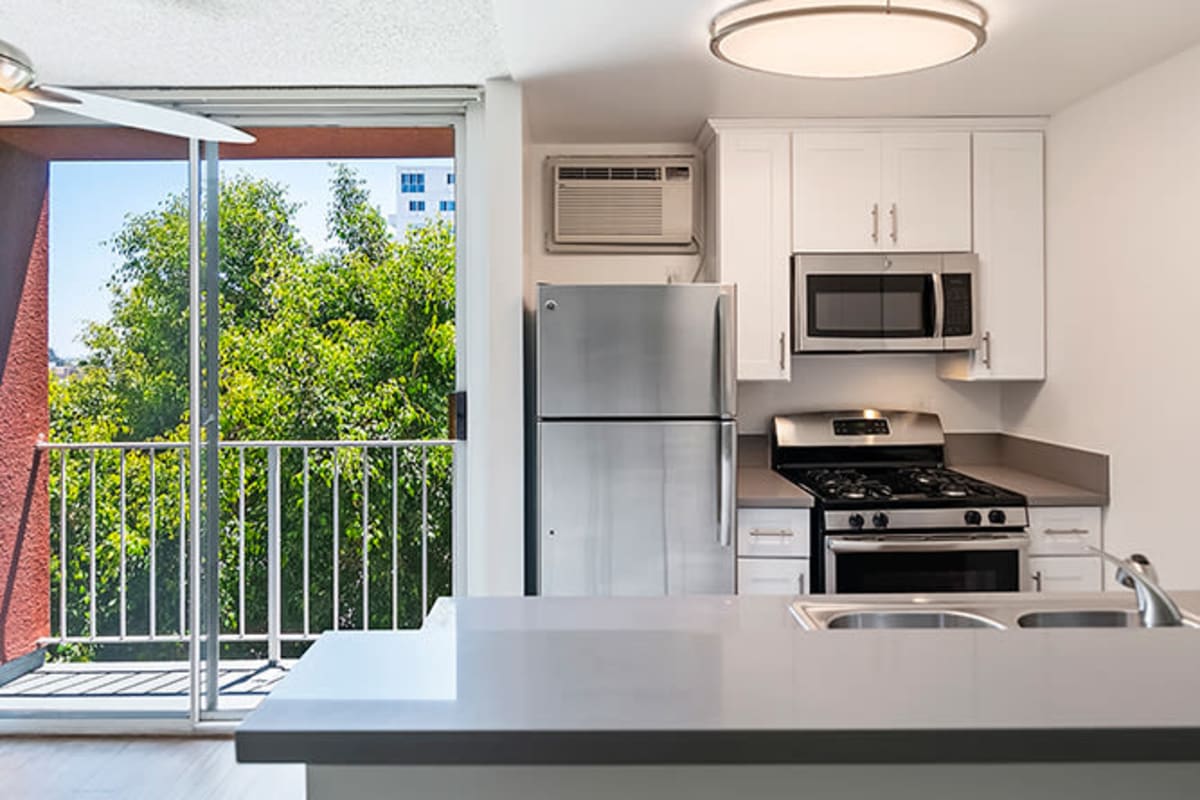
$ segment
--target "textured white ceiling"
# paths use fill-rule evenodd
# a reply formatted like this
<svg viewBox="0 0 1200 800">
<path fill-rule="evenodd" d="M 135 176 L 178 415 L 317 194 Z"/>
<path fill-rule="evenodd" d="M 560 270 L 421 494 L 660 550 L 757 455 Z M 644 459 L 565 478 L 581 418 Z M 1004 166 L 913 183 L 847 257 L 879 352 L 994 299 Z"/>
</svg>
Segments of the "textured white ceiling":
<svg viewBox="0 0 1200 800">
<path fill-rule="evenodd" d="M 0 37 L 27 51 L 44 83 L 84 86 L 186 87 L 190 86 L 471 85 L 508 72 L 498 42 L 491 0 L 86 0 L 3 0 L 0 4 Z"/>
<path fill-rule="evenodd" d="M 708 116 L 861 116 L 890 115 L 1047 114 L 1200 41 L 1200 0 L 977 0 L 990 14 L 989 41 L 980 53 L 964 61 L 909 76 L 851 81 L 821 81 L 762 75 L 720 63 L 707 52 L 707 27 L 713 15 L 735 0 L 493 0 L 511 74 L 525 83 L 530 136 L 541 142 L 689 141 Z"/>
<path fill-rule="evenodd" d="M 988 45 L 971 59 L 915 75 L 847 82 L 793 79 L 751 73 L 716 61 L 707 51 L 707 26 L 713 14 L 732 0 L 209 0 L 0 0 L 0 37 L 28 50 L 45 82 L 79 86 L 163 87 L 366 86 L 471 85 L 508 73 L 524 83 L 531 137 L 540 142 L 688 141 L 708 116 L 793 116 L 1046 114 L 1200 41 L 1200 0 L 980 0 L 991 16 Z"/>
</svg>

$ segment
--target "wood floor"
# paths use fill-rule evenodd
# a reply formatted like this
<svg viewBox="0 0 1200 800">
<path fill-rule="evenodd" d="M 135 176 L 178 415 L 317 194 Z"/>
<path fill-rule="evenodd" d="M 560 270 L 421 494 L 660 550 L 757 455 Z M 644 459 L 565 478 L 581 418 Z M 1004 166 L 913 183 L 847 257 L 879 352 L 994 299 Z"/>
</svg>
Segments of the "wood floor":
<svg viewBox="0 0 1200 800">
<path fill-rule="evenodd" d="M 91 800 L 301 800 L 305 796 L 303 767 L 298 765 L 243 765 L 235 762 L 233 739 L 89 738 L 0 738 L 0 798 L 11 800 L 59 800 L 64 797 Z"/>
</svg>

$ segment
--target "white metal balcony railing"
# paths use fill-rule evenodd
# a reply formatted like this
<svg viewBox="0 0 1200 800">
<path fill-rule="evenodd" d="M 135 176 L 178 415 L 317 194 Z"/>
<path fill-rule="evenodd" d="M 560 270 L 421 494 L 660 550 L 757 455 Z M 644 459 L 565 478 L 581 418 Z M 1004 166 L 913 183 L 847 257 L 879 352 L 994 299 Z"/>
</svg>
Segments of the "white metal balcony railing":
<svg viewBox="0 0 1200 800">
<path fill-rule="evenodd" d="M 397 628 L 419 625 L 430 607 L 430 535 L 437 537 L 443 573 L 448 574 L 451 549 L 450 493 L 456 442 L 450 440 L 318 441 L 221 441 L 218 446 L 221 468 L 220 603 L 223 610 L 219 641 L 265 644 L 265 658 L 279 662 L 283 643 L 313 641 L 323 630 Z M 189 641 L 187 442 L 40 443 L 39 448 L 59 455 L 52 469 L 52 541 L 57 561 L 52 567 L 51 593 L 58 606 L 45 644 L 183 643 Z M 258 589 L 247 573 L 265 571 L 265 619 L 247 607 L 249 590 Z M 313 578 L 316 544 L 321 544 L 328 572 L 322 585 L 318 619 Z M 419 536 L 419 566 L 404 560 L 402 548 L 415 548 L 412 534 Z M 431 509 L 431 464 L 434 469 L 435 509 Z M 403 612 L 419 597 L 419 615 Z M 99 574 L 104 563 L 116 568 L 109 578 Z M 284 562 L 298 585 L 286 585 Z M 391 598 L 372 596 L 385 583 Z M 135 559 L 139 588 L 130 585 Z M 138 614 L 131 614 L 131 602 L 144 601 Z M 386 562 L 372 570 L 372 554 Z M 345 521 L 347 503 L 353 505 L 350 522 Z M 322 513 L 313 510 L 321 493 Z M 110 595 L 101 609 L 101 595 Z"/>
</svg>

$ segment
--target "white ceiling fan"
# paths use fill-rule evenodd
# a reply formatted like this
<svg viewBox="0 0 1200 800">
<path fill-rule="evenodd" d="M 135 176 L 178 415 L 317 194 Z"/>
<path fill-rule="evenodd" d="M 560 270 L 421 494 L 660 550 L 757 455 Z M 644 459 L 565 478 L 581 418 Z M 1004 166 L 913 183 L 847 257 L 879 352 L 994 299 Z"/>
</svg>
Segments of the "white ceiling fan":
<svg viewBox="0 0 1200 800">
<path fill-rule="evenodd" d="M 207 141 L 246 144 L 254 142 L 256 137 L 246 132 L 204 117 L 142 103 L 121 100 L 103 95 L 66 88 L 38 85 L 31 60 L 23 51 L 0 39 L 0 122 L 25 120 L 33 116 L 36 105 L 126 127 L 141 129 L 178 137 Z"/>
</svg>

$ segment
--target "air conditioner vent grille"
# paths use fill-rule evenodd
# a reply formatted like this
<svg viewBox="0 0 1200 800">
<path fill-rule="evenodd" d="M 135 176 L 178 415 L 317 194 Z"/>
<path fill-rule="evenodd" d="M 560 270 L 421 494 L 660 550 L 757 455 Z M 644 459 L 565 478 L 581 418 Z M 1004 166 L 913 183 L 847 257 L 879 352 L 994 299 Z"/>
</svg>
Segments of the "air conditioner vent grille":
<svg viewBox="0 0 1200 800">
<path fill-rule="evenodd" d="M 558 170 L 558 180 L 614 181 L 618 180 L 661 181 L 663 176 L 661 167 L 603 166 L 560 166 Z"/>
<path fill-rule="evenodd" d="M 593 236 L 638 239 L 648 236 L 657 237 L 663 234 L 663 194 L 660 186 L 647 186 L 633 187 L 583 187 L 565 186 L 559 189 L 558 228 L 560 235 L 570 237 Z"/>
</svg>

